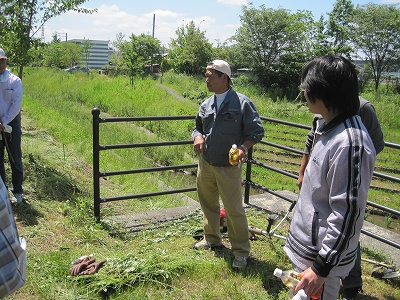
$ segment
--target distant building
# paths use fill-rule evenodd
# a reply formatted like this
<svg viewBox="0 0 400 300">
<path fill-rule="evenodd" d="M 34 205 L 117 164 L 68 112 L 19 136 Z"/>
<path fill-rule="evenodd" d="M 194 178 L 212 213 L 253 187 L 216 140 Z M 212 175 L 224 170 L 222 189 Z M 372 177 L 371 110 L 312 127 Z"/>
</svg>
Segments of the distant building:
<svg viewBox="0 0 400 300">
<path fill-rule="evenodd" d="M 255 76 L 252 69 L 250 68 L 240 68 L 236 70 L 236 72 L 231 76 L 233 77 L 237 77 L 244 76 L 253 79 L 255 78 Z"/>
<path fill-rule="evenodd" d="M 159 64 L 147 64 L 144 66 L 144 70 L 149 73 L 159 73 Z"/>
<path fill-rule="evenodd" d="M 111 53 L 114 51 L 109 47 L 109 41 L 95 40 L 90 40 L 88 39 L 91 45 L 90 54 L 88 61 L 88 67 L 92 69 L 97 69 L 101 70 L 105 65 L 108 65 L 111 57 Z M 79 43 L 79 44 L 83 45 L 84 41 L 84 39 L 71 39 L 73 40 L 69 40 L 69 42 Z M 83 62 L 83 64 L 86 64 L 85 58 L 82 58 Z"/>
</svg>

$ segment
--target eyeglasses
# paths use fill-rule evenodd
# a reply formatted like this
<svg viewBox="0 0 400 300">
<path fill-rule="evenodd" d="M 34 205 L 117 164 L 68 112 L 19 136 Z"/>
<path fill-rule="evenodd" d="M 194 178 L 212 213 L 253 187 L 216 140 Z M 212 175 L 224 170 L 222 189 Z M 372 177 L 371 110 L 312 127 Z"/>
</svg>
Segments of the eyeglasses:
<svg viewBox="0 0 400 300">
<path fill-rule="evenodd" d="M 306 100 L 304 95 L 305 89 L 300 86 L 298 87 L 300 91 L 296 98 L 295 97 L 295 101 L 300 100 L 300 102 L 306 102 Z"/>
</svg>

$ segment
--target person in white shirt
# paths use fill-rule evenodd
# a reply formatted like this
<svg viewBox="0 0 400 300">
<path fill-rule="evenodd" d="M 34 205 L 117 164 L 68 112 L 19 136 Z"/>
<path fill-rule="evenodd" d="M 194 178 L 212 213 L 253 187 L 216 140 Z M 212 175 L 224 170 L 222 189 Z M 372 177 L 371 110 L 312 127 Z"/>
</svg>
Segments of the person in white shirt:
<svg viewBox="0 0 400 300">
<path fill-rule="evenodd" d="M 23 168 L 22 161 L 21 138 L 22 133 L 20 113 L 22 104 L 22 83 L 20 78 L 10 72 L 7 68 L 7 57 L 3 49 L 0 47 L 0 132 L 2 137 L 0 147 L 0 174 L 4 183 L 8 188 L 4 164 L 5 150 L 8 154 L 8 157 L 11 165 L 12 175 L 12 188 L 13 196 L 10 201 L 19 203 L 23 201 L 22 195 L 23 191 L 22 182 L 23 184 Z"/>
</svg>

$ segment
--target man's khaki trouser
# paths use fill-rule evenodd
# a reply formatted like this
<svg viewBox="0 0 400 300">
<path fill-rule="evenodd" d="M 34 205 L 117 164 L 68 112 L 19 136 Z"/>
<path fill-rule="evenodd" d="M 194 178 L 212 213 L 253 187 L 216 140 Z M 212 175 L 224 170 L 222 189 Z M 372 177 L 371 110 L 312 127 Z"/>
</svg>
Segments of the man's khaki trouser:
<svg viewBox="0 0 400 300">
<path fill-rule="evenodd" d="M 220 221 L 220 211 L 219 196 L 220 196 L 227 215 L 227 223 L 228 235 L 234 255 L 248 257 L 250 250 L 249 233 L 247 219 L 243 206 L 242 193 L 242 166 L 222 167 L 218 167 L 210 165 L 200 156 L 198 167 L 197 182 L 197 188 L 200 204 L 204 214 L 204 234 L 207 241 L 213 244 L 221 244 Z"/>
</svg>

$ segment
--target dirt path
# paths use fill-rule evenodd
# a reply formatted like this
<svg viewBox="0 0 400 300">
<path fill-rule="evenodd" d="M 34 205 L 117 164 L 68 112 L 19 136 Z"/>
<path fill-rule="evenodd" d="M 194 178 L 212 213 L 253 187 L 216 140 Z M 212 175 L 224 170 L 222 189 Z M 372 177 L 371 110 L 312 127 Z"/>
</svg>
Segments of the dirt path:
<svg viewBox="0 0 400 300">
<path fill-rule="evenodd" d="M 173 90 L 170 88 L 166 86 L 161 84 L 157 84 L 157 86 L 163 88 L 165 90 L 170 94 L 176 98 L 180 100 L 185 102 L 189 102 L 188 100 L 183 97 L 179 95 Z"/>
</svg>

